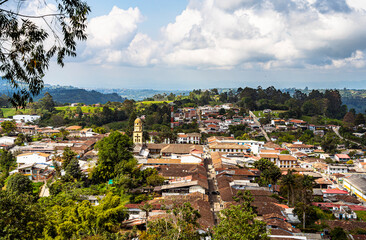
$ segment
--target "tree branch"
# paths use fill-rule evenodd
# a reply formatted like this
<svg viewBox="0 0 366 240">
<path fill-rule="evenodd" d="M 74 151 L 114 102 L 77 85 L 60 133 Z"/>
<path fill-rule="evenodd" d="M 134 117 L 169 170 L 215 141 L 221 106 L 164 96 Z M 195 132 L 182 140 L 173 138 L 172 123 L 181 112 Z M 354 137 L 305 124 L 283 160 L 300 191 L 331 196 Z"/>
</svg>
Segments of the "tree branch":
<svg viewBox="0 0 366 240">
<path fill-rule="evenodd" d="M 8 10 L 2 9 L 0 7 L 0 12 L 4 12 L 14 15 L 22 17 L 33 18 L 41 18 L 48 17 L 52 16 L 50 17 L 59 16 L 64 16 L 64 14 L 58 13 L 52 14 L 48 14 L 37 16 L 26 15 L 18 13 L 13 12 Z"/>
<path fill-rule="evenodd" d="M 0 6 L 1 5 L 7 2 L 8 1 L 10 0 L 4 0 L 0 2 Z"/>
</svg>

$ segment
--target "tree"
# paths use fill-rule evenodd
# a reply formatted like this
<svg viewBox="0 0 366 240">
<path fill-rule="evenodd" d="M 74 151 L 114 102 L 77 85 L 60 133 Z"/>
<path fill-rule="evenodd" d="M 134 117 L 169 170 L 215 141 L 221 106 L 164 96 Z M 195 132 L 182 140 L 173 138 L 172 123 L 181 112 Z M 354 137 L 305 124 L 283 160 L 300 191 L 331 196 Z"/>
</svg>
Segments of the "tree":
<svg viewBox="0 0 366 240">
<path fill-rule="evenodd" d="M 18 173 L 19 174 L 13 174 L 9 179 L 6 186 L 7 191 L 8 191 L 15 194 L 32 194 L 33 190 L 33 187 L 32 182 L 28 177 Z"/>
<path fill-rule="evenodd" d="M 128 215 L 123 205 L 120 197 L 112 194 L 113 193 L 108 193 L 100 202 L 99 206 L 92 206 L 90 202 L 86 200 L 78 203 L 73 201 L 68 200 L 66 204 L 62 205 L 55 205 L 52 207 L 47 209 L 47 221 L 44 228 L 44 239 L 83 239 L 88 236 L 94 236 L 106 233 L 114 233 L 119 231 L 121 222 L 128 218 Z"/>
<path fill-rule="evenodd" d="M 65 169 L 66 169 L 67 166 L 71 161 L 77 154 L 73 151 L 72 151 L 70 147 L 66 146 L 62 155 L 62 168 Z"/>
<path fill-rule="evenodd" d="M 335 227 L 330 233 L 331 239 L 334 240 L 342 240 L 347 239 L 347 235 L 343 228 L 339 227 Z"/>
<path fill-rule="evenodd" d="M 294 212 L 299 216 L 303 215 L 302 216 L 302 221 L 304 230 L 306 226 L 306 222 L 311 222 L 309 218 L 315 215 L 312 213 L 313 209 L 310 204 L 313 192 L 313 187 L 314 181 L 313 177 L 306 175 L 304 175 L 301 179 L 300 184 L 301 202 L 299 202 L 296 206 Z"/>
<path fill-rule="evenodd" d="M 55 103 L 52 96 L 47 92 L 45 93 L 43 98 L 39 100 L 39 102 L 41 109 L 46 110 L 50 112 L 53 112 L 55 109 Z"/>
<path fill-rule="evenodd" d="M 107 137 L 99 141 L 96 145 L 96 149 L 98 149 L 98 166 L 94 169 L 93 174 L 93 179 L 97 182 L 101 182 L 106 181 L 113 178 L 119 174 L 130 173 L 136 165 L 136 161 L 133 157 L 131 152 L 133 144 L 131 139 L 128 136 L 116 131 L 114 131 Z"/>
<path fill-rule="evenodd" d="M 1 171 L 0 178 L 0 190 L 4 183 L 4 180 L 9 176 L 9 172 L 11 168 L 11 167 L 16 166 L 16 161 L 14 157 L 11 152 L 4 150 L 3 149 L 0 153 L 0 173 Z"/>
<path fill-rule="evenodd" d="M 360 114 L 357 114 L 355 119 L 354 124 L 357 126 L 361 124 L 365 124 L 366 120 L 365 122 L 365 118 L 363 114 L 362 113 L 358 113 Z"/>
<path fill-rule="evenodd" d="M 1 123 L 1 126 L 4 132 L 8 134 L 12 132 L 16 129 L 16 123 L 13 121 L 5 121 Z"/>
<path fill-rule="evenodd" d="M 162 185 L 164 181 L 164 177 L 161 176 L 157 174 L 153 174 L 149 176 L 146 179 L 147 184 L 150 186 L 158 186 Z"/>
<path fill-rule="evenodd" d="M 238 195 L 235 200 L 240 204 L 235 205 L 231 205 L 230 207 L 220 211 L 219 218 L 220 220 L 217 226 L 214 227 L 213 232 L 213 239 L 228 240 L 242 240 L 240 239 L 252 240 L 269 239 L 268 235 L 266 231 L 266 225 L 264 222 L 256 220 L 256 215 L 250 205 L 253 199 L 249 191 L 246 191 L 243 193 L 239 191 Z"/>
<path fill-rule="evenodd" d="M 148 219 L 150 211 L 154 210 L 153 209 L 153 206 L 151 204 L 147 203 L 145 203 L 145 204 L 139 207 L 139 209 L 145 212 L 145 219 L 146 231 L 147 229 L 148 223 Z"/>
<path fill-rule="evenodd" d="M 81 178 L 82 174 L 79 164 L 78 160 L 74 158 L 73 158 L 65 168 L 66 175 L 78 180 L 79 179 Z"/>
<path fill-rule="evenodd" d="M 346 112 L 348 113 L 344 116 L 343 121 L 345 125 L 346 126 L 350 127 L 354 125 L 355 120 L 355 116 L 354 116 L 353 112 L 349 111 L 350 112 Z"/>
<path fill-rule="evenodd" d="M 294 204 L 294 192 L 293 186 L 295 183 L 294 175 L 292 173 L 295 171 L 291 169 L 289 170 L 288 170 L 287 174 L 282 176 L 282 184 L 286 186 L 287 186 L 288 193 L 287 191 L 288 197 L 288 203 L 290 206 L 290 196 L 292 196 L 292 207 Z"/>
<path fill-rule="evenodd" d="M 0 239 L 12 239 L 16 240 L 25 239 L 42 239 L 43 226 L 46 223 L 43 209 L 39 205 L 34 203 L 34 197 L 29 195 L 10 193 L 6 191 L 0 191 Z"/>
<path fill-rule="evenodd" d="M 13 105 L 18 106 L 25 106 L 27 101 L 32 101 L 33 97 L 39 94 L 43 87 L 43 78 L 49 66 L 49 61 L 56 55 L 58 64 L 64 67 L 64 58 L 67 56 L 76 56 L 76 42 L 80 40 L 86 40 L 86 30 L 87 16 L 90 11 L 89 7 L 86 3 L 79 0 L 70 1 L 66 0 L 55 0 L 56 11 L 50 11 L 51 8 L 46 1 L 39 1 L 37 8 L 45 10 L 50 12 L 42 15 L 26 14 L 25 10 L 28 6 L 27 1 L 18 1 L 18 5 L 7 0 L 0 1 L 0 30 L 1 34 L 0 55 L 0 71 L 2 74 L 2 78 L 8 81 L 11 87 L 15 90 L 10 100 Z"/>
<path fill-rule="evenodd" d="M 190 203 L 187 202 L 183 204 L 175 207 L 168 213 L 172 213 L 168 217 L 154 221 L 149 222 L 147 231 L 139 237 L 143 240 L 146 239 L 177 240 L 183 240 L 187 239 L 194 240 L 198 240 L 202 238 L 198 232 L 199 225 L 198 220 L 200 217 L 200 213 L 192 207 Z"/>
</svg>

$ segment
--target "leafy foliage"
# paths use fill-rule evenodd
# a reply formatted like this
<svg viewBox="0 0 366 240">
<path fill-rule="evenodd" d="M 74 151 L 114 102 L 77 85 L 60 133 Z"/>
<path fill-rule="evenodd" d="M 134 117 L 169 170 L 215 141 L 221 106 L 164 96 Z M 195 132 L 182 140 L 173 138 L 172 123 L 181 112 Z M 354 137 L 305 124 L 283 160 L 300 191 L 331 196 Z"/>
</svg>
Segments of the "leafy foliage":
<svg viewBox="0 0 366 240">
<path fill-rule="evenodd" d="M 236 200 L 238 203 L 237 205 L 233 205 L 221 211 L 219 216 L 220 220 L 218 225 L 214 227 L 213 232 L 213 239 L 218 239 L 223 240 L 228 239 L 236 240 L 245 239 L 250 240 L 269 239 L 268 235 L 266 231 L 266 224 L 262 222 L 255 219 L 257 217 L 250 205 L 253 199 L 249 191 L 241 192 L 239 190 Z"/>
<path fill-rule="evenodd" d="M 89 6 L 85 3 L 79 0 L 72 1 L 64 0 L 56 0 L 57 12 L 45 15 L 32 16 L 26 15 L 21 12 L 25 7 L 23 2 L 16 4 L 14 9 L 11 8 L 12 4 L 7 4 L 7 0 L 0 2 L 0 26 L 1 32 L 0 63 L 0 72 L 2 72 L 2 78 L 7 80 L 11 86 L 15 90 L 10 100 L 13 105 L 18 106 L 25 106 L 26 102 L 32 100 L 34 96 L 39 94 L 44 85 L 42 80 L 49 65 L 51 58 L 56 55 L 58 64 L 64 67 L 64 58 L 67 56 L 76 56 L 76 42 L 79 40 L 86 40 L 86 30 L 87 16 L 90 10 Z M 38 18 L 46 22 L 48 29 L 43 28 L 33 20 Z M 48 48 L 45 43 L 49 38 L 51 43 L 53 38 L 54 44 Z M 45 0 L 38 8 L 47 7 L 47 3 Z"/>
</svg>

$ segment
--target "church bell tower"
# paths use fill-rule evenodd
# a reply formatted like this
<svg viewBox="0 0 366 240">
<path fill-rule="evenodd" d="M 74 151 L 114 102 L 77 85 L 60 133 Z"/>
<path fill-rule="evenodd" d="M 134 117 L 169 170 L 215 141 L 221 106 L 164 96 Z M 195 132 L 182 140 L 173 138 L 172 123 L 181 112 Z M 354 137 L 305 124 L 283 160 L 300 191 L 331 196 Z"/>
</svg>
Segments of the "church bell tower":
<svg viewBox="0 0 366 240">
<path fill-rule="evenodd" d="M 143 131 L 142 124 L 142 120 L 139 118 L 137 118 L 134 123 L 133 141 L 134 144 L 142 144 L 143 142 L 142 135 Z"/>
</svg>

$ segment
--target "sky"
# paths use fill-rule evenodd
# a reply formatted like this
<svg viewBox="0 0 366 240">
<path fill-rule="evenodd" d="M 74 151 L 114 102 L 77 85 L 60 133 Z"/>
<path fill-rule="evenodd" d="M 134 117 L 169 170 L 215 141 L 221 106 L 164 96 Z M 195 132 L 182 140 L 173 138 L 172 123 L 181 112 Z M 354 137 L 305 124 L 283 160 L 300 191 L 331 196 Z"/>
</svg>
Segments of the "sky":
<svg viewBox="0 0 366 240">
<path fill-rule="evenodd" d="M 50 84 L 69 85 L 86 88 L 142 88 L 171 90 L 244 87 L 273 86 L 280 88 L 296 87 L 301 88 L 366 88 L 366 0 L 133 0 L 88 0 L 91 10 L 88 22 L 88 41 L 78 44 L 78 57 L 68 59 L 64 69 L 53 63 L 45 78 L 45 82 Z M 30 3 L 27 11 L 33 11 Z"/>
</svg>

